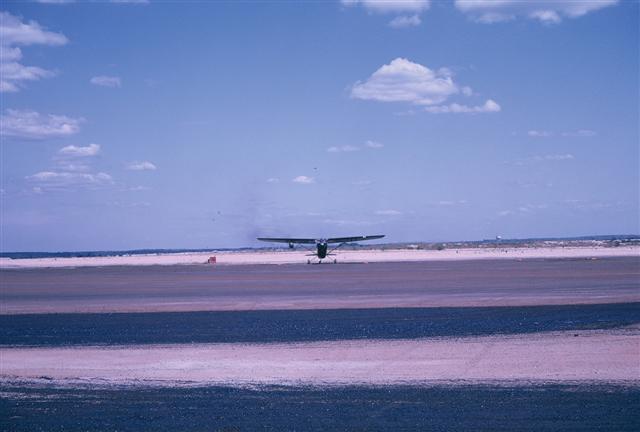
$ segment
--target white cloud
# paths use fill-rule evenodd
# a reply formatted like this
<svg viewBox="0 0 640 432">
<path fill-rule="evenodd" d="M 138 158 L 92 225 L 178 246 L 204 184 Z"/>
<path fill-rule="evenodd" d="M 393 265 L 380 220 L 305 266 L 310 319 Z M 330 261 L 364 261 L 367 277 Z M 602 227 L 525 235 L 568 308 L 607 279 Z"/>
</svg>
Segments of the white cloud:
<svg viewBox="0 0 640 432">
<path fill-rule="evenodd" d="M 522 159 L 510 162 L 517 166 L 523 166 L 528 165 L 534 163 L 542 163 L 548 161 L 567 161 L 575 159 L 574 155 L 566 153 L 567 154 L 556 154 L 538 155 L 532 156 Z M 521 186 L 538 186 L 538 184 L 533 183 L 531 184 L 521 184 Z M 548 183 L 544 186 L 551 187 L 554 185 L 552 183 Z"/>
<path fill-rule="evenodd" d="M 581 130 L 565 132 L 562 133 L 562 136 L 569 137 L 592 137 L 597 135 L 597 134 L 594 130 L 581 129 Z"/>
<path fill-rule="evenodd" d="M 583 211 L 602 210 L 609 208 L 620 207 L 629 205 L 629 203 L 623 201 L 611 202 L 598 201 L 577 199 L 570 199 L 562 202 L 561 204 L 577 210 Z"/>
<path fill-rule="evenodd" d="M 91 143 L 89 146 L 83 147 L 71 145 L 64 147 L 58 151 L 59 153 L 67 156 L 80 157 L 94 156 L 98 154 L 100 150 L 100 145 Z"/>
<path fill-rule="evenodd" d="M 357 151 L 360 149 L 358 147 L 350 145 L 346 145 L 344 146 L 337 147 L 337 146 L 330 147 L 326 150 L 331 153 L 346 152 L 352 152 Z"/>
<path fill-rule="evenodd" d="M 22 52 L 20 48 L 0 44 L 0 59 L 4 62 L 11 62 L 20 60 L 22 57 Z"/>
<path fill-rule="evenodd" d="M 358 81 L 352 86 L 351 93 L 352 98 L 385 102 L 404 102 L 426 107 L 426 112 L 437 113 L 474 113 L 497 112 L 502 108 L 490 98 L 482 106 L 469 106 L 457 103 L 452 103 L 448 105 L 440 105 L 453 95 L 458 94 L 465 96 L 472 96 L 473 92 L 470 87 L 464 86 L 460 88 L 453 80 L 453 73 L 448 68 L 441 68 L 436 71 L 417 63 L 412 62 L 404 58 L 396 58 L 388 64 L 382 66 L 363 82 Z"/>
<path fill-rule="evenodd" d="M 373 223 L 369 221 L 354 220 L 336 219 L 325 219 L 321 222 L 325 224 L 344 226 L 349 226 L 347 225 L 356 226 L 368 226 L 373 225 Z"/>
<path fill-rule="evenodd" d="M 416 113 L 416 111 L 412 109 L 411 109 L 403 111 L 395 112 L 394 115 L 402 117 L 406 117 L 415 115 Z"/>
<path fill-rule="evenodd" d="M 574 131 L 567 131 L 558 134 L 564 137 L 592 137 L 597 135 L 596 131 L 585 129 L 582 129 Z M 542 138 L 554 137 L 556 133 L 552 131 L 540 130 L 528 130 L 527 135 L 531 137 Z"/>
<path fill-rule="evenodd" d="M 109 3 L 118 4 L 149 4 L 151 0 L 103 0 Z M 36 0 L 37 3 L 48 4 L 66 4 L 75 3 L 77 0 Z"/>
<path fill-rule="evenodd" d="M 91 157 L 97 155 L 100 150 L 100 146 L 96 144 L 91 144 L 85 147 L 71 145 L 64 147 L 58 151 L 58 155 L 53 158 L 53 168 L 45 171 L 41 171 L 26 178 L 42 191 L 47 190 L 70 190 L 87 187 L 93 187 L 111 185 L 113 181 L 110 175 L 103 172 L 92 172 L 92 161 Z"/>
<path fill-rule="evenodd" d="M 537 19 L 543 23 L 550 24 L 559 24 L 562 20 L 558 13 L 553 10 L 537 10 L 530 13 L 529 16 L 530 18 Z"/>
<path fill-rule="evenodd" d="M 25 178 L 29 181 L 36 184 L 36 186 L 41 192 L 45 189 L 54 190 L 68 190 L 80 188 L 94 188 L 113 184 L 113 179 L 109 174 L 102 172 L 93 174 L 89 173 L 66 172 L 54 171 L 42 171 Z"/>
<path fill-rule="evenodd" d="M 489 98 L 482 106 L 470 106 L 453 103 L 448 105 L 430 106 L 425 107 L 425 111 L 436 114 L 449 113 L 492 113 L 501 111 L 500 105 Z"/>
<path fill-rule="evenodd" d="M 68 40 L 64 35 L 45 30 L 36 21 L 23 22 L 17 17 L 7 12 L 0 12 L 0 92 L 18 92 L 25 81 L 33 81 L 54 76 L 55 72 L 46 70 L 35 66 L 26 66 L 20 63 L 23 55 L 21 49 L 17 46 L 39 45 L 58 46 L 66 44 Z"/>
<path fill-rule="evenodd" d="M 400 211 L 392 209 L 387 209 L 385 210 L 379 210 L 375 211 L 376 216 L 377 215 L 390 216 L 395 216 L 403 214 Z"/>
<path fill-rule="evenodd" d="M 515 16 L 510 14 L 495 12 L 485 12 L 480 15 L 473 18 L 475 22 L 486 24 L 490 24 L 509 21 L 514 20 Z"/>
<path fill-rule="evenodd" d="M 60 149 L 57 156 L 53 159 L 56 165 L 56 170 L 59 170 L 67 172 L 80 172 L 87 173 L 91 171 L 90 158 L 97 155 L 100 151 L 100 145 L 96 144 L 91 144 L 84 147 L 72 145 L 67 146 Z"/>
<path fill-rule="evenodd" d="M 25 66 L 17 62 L 0 62 L 0 88 L 0 92 L 16 92 L 20 90 L 20 85 L 25 81 L 36 81 L 45 78 L 53 77 L 56 73 L 34 66 Z"/>
<path fill-rule="evenodd" d="M 357 180 L 352 182 L 353 185 L 358 186 L 367 186 L 373 183 L 371 180 L 364 179 L 362 180 Z"/>
<path fill-rule="evenodd" d="M 544 138 L 553 136 L 554 134 L 553 132 L 542 130 L 529 130 L 527 133 L 528 136 L 533 137 L 537 137 Z"/>
<path fill-rule="evenodd" d="M 68 40 L 64 35 L 58 33 L 50 32 L 42 28 L 37 22 L 33 21 L 26 23 L 22 22 L 18 17 L 14 16 L 7 12 L 0 12 L 0 38 L 4 46 L 42 44 L 54 46 L 67 44 Z"/>
<path fill-rule="evenodd" d="M 508 163 L 518 166 L 523 166 L 538 163 L 542 163 L 550 161 L 569 161 L 575 159 L 575 156 L 569 153 L 559 153 L 557 154 L 553 154 L 530 156 L 526 158 L 513 161 Z M 552 187 L 554 183 L 547 183 L 543 185 L 536 183 L 518 183 L 519 185 L 524 187 L 541 186 Z"/>
<path fill-rule="evenodd" d="M 456 200 L 458 201 L 450 200 L 442 200 L 435 203 L 436 205 L 445 207 L 459 205 L 463 205 L 467 203 L 467 200 Z"/>
<path fill-rule="evenodd" d="M 443 102 L 450 96 L 459 92 L 457 85 L 453 81 L 449 70 L 443 69 L 434 71 L 424 66 L 410 61 L 404 58 L 396 58 L 389 64 L 384 65 L 376 71 L 364 82 L 356 82 L 352 88 L 351 97 L 366 100 L 373 100 L 385 102 L 407 102 L 417 105 L 431 105 Z"/>
<path fill-rule="evenodd" d="M 542 210 L 546 209 L 550 206 L 546 203 L 538 204 L 532 204 L 528 204 L 520 205 L 515 209 L 503 210 L 497 213 L 499 216 L 522 215 L 533 214 L 538 210 Z"/>
<path fill-rule="evenodd" d="M 580 129 L 575 131 L 563 132 L 558 134 L 564 137 L 583 137 L 581 138 L 596 136 L 597 134 L 596 132 L 589 129 Z M 542 138 L 548 138 L 556 135 L 556 133 L 552 131 L 538 130 L 531 130 L 526 133 L 531 137 Z"/>
<path fill-rule="evenodd" d="M 73 3 L 76 1 L 74 0 L 37 0 L 37 3 L 46 4 L 58 4 L 56 5 L 62 4 L 66 4 Z"/>
<path fill-rule="evenodd" d="M 95 76 L 90 79 L 90 81 L 92 84 L 100 86 L 113 88 L 117 88 L 121 87 L 121 81 L 120 77 L 110 76 Z"/>
<path fill-rule="evenodd" d="M 330 147 L 326 150 L 331 153 L 350 152 L 360 151 L 361 147 L 350 145 L 346 145 L 344 146 L 336 146 Z M 381 143 L 371 140 L 367 140 L 363 147 L 371 149 L 379 149 L 385 146 Z"/>
<path fill-rule="evenodd" d="M 126 202 L 116 201 L 106 202 L 107 205 L 116 207 L 125 208 L 143 208 L 150 207 L 152 204 L 149 202 L 144 201 L 140 202 Z"/>
<path fill-rule="evenodd" d="M 89 164 L 82 162 L 74 162 L 67 160 L 56 160 L 56 166 L 59 170 L 63 171 L 72 172 L 88 172 L 92 169 Z"/>
<path fill-rule="evenodd" d="M 390 21 L 388 25 L 393 28 L 399 29 L 400 28 L 406 28 L 419 26 L 421 23 L 421 18 L 417 15 L 412 15 L 408 16 L 402 15 L 396 17 Z"/>
<path fill-rule="evenodd" d="M 341 3 L 346 6 L 353 6 L 360 5 L 369 11 L 380 13 L 417 13 L 429 9 L 430 5 L 430 0 L 341 0 Z"/>
<path fill-rule="evenodd" d="M 141 162 L 134 162 L 130 163 L 127 167 L 127 169 L 137 171 L 151 170 L 155 170 L 158 168 L 154 164 L 148 161 L 143 161 Z"/>
<path fill-rule="evenodd" d="M 383 145 L 382 143 L 370 140 L 368 140 L 365 142 L 365 146 L 372 149 L 379 149 L 384 147 L 384 143 Z"/>
<path fill-rule="evenodd" d="M 83 118 L 73 118 L 61 115 L 43 114 L 34 111 L 6 109 L 6 114 L 0 116 L 0 133 L 2 136 L 37 139 L 41 139 L 70 136 L 79 132 Z"/>
<path fill-rule="evenodd" d="M 550 155 L 539 156 L 535 156 L 533 159 L 536 161 L 556 161 L 573 160 L 574 156 L 571 154 L 548 154 Z"/>
<path fill-rule="evenodd" d="M 292 182 L 302 184 L 311 184 L 315 182 L 315 180 L 314 178 L 302 175 L 300 176 L 298 176 L 293 179 L 292 178 Z"/>
<path fill-rule="evenodd" d="M 545 24 L 559 24 L 563 18 L 576 18 L 600 9 L 618 4 L 618 0 L 529 0 L 525 1 L 519 0 L 456 0 L 455 5 L 458 10 L 464 13 L 473 20 L 482 23 L 488 24 L 507 21 L 520 17 L 524 17 L 540 21 Z"/>
<path fill-rule="evenodd" d="M 126 190 L 128 191 L 132 191 L 133 192 L 150 190 L 150 187 L 144 186 L 133 186 L 135 187 L 130 187 Z"/>
</svg>

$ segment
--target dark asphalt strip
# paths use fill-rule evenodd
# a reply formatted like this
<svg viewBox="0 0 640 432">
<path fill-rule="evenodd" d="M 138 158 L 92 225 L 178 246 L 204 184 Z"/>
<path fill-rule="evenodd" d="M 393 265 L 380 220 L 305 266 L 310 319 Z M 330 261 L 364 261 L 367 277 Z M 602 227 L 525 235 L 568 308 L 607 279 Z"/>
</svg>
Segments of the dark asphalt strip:
<svg viewBox="0 0 640 432">
<path fill-rule="evenodd" d="M 303 388 L 270 387 L 255 389 L 213 387 L 191 388 L 134 388 L 104 389 L 39 387 L 14 385 L 4 387 L 0 403 L 0 431 L 173 431 L 177 430 L 204 431 L 499 431 L 640 431 L 640 389 L 600 385 L 550 385 L 531 387 L 464 386 L 460 387 L 414 387 L 410 386 L 374 387 Z"/>
<path fill-rule="evenodd" d="M 79 314 L 0 315 L 0 346 L 38 346 L 207 343 L 297 342 L 369 339 L 403 339 L 437 337 L 455 337 L 506 334 L 521 334 L 551 331 L 572 331 L 615 328 L 640 323 L 640 303 L 509 307 L 476 307 L 303 310 L 271 311 Z"/>
</svg>

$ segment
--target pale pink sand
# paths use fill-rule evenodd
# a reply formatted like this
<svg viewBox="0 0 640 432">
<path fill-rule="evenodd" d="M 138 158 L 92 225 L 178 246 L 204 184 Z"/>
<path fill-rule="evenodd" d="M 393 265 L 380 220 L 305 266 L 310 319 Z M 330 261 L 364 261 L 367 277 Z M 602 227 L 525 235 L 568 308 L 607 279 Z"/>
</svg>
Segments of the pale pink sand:
<svg viewBox="0 0 640 432">
<path fill-rule="evenodd" d="M 576 247 L 512 248 L 481 249 L 477 248 L 436 250 L 383 250 L 339 251 L 337 257 L 340 262 L 388 262 L 486 259 L 569 258 L 640 256 L 640 246 L 622 246 L 617 248 L 597 247 Z M 54 267 L 104 266 L 133 265 L 149 265 L 204 264 L 210 256 L 216 256 L 219 265 L 248 264 L 278 264 L 303 263 L 307 261 L 306 251 L 290 251 L 261 252 L 218 252 L 140 255 L 100 257 L 14 259 L 0 258 L 0 268 L 31 268 Z"/>
<path fill-rule="evenodd" d="M 572 381 L 619 382 L 636 385 L 640 384 L 640 332 L 636 329 L 613 331 L 552 332 L 529 335 L 499 336 L 453 339 L 433 339 L 389 341 L 377 340 L 325 342 L 290 344 L 231 344 L 58 348 L 6 348 L 1 350 L 1 381 L 16 379 L 34 380 L 46 376 L 63 383 L 83 382 L 133 384 L 141 381 L 163 385 L 194 384 L 217 384 L 234 385 L 257 384 L 305 384 L 322 385 L 363 383 L 381 385 L 405 383 L 431 383 L 454 382 L 477 383 L 502 381 L 526 383 Z"/>
</svg>

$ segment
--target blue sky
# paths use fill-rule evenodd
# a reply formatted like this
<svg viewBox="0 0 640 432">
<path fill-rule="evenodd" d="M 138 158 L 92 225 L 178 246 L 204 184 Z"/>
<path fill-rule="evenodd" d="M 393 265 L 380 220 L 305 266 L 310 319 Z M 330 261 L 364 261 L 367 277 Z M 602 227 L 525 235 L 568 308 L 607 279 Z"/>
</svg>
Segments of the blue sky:
<svg viewBox="0 0 640 432">
<path fill-rule="evenodd" d="M 414 0 L 395 2 L 54 2 L 3 2 L 0 31 L 1 165 L 1 222 L 3 251 L 235 247 L 256 245 L 255 236 L 321 236 L 386 234 L 389 241 L 440 241 L 511 237 L 566 236 L 639 232 L 639 3 L 630 1 L 487 2 Z"/>
</svg>

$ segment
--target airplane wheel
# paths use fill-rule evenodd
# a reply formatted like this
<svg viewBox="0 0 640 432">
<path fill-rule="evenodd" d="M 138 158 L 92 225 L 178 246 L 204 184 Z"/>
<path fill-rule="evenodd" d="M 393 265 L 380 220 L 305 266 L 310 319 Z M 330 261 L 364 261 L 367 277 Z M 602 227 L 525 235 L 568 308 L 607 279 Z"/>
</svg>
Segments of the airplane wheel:
<svg viewBox="0 0 640 432">
<path fill-rule="evenodd" d="M 333 263 L 334 261 L 334 264 L 337 264 L 337 259 L 334 259 Z"/>
<path fill-rule="evenodd" d="M 310 264 L 311 263 L 310 260 L 307 260 L 307 264 Z"/>
</svg>

